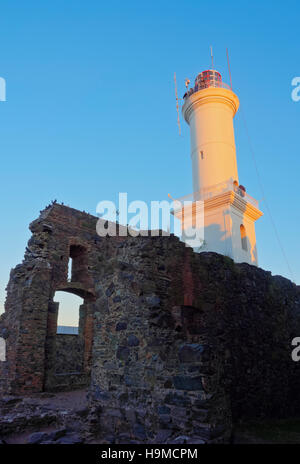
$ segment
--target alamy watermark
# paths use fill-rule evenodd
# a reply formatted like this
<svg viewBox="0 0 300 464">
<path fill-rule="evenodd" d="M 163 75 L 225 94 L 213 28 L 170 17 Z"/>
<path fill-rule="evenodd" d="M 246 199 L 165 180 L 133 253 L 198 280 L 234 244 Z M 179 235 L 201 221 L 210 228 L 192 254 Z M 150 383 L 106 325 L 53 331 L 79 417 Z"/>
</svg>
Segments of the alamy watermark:
<svg viewBox="0 0 300 464">
<path fill-rule="evenodd" d="M 294 77 L 292 80 L 291 85 L 294 87 L 291 93 L 291 97 L 294 102 L 296 102 L 300 101 L 300 77 Z"/>
<path fill-rule="evenodd" d="M 165 200 L 159 201 L 150 201 L 150 207 L 146 202 L 139 200 L 132 201 L 128 204 L 128 198 L 127 193 L 119 193 L 118 205 L 111 201 L 105 200 L 98 203 L 96 212 L 99 217 L 97 224 L 97 232 L 100 237 L 111 236 L 130 236 L 134 237 L 141 236 L 158 236 L 162 230 L 162 236 L 168 236 L 172 233 L 182 239 L 186 244 L 194 249 L 198 249 L 202 247 L 204 243 L 204 201 L 193 201 L 189 200 L 183 201 L 176 200 L 170 201 Z"/>
<path fill-rule="evenodd" d="M 6 82 L 4 78 L 0 77 L 0 101 L 6 101 Z"/>
<path fill-rule="evenodd" d="M 291 343 L 295 348 L 292 350 L 291 355 L 293 361 L 296 362 L 300 361 L 300 337 L 294 337 Z"/>
</svg>

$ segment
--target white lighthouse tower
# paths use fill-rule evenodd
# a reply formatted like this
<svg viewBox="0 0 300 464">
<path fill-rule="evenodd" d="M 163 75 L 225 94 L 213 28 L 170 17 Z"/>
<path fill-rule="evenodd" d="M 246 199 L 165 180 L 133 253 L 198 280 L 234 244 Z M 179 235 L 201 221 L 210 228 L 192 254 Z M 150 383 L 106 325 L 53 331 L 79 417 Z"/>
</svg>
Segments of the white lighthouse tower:
<svg viewBox="0 0 300 464">
<path fill-rule="evenodd" d="M 195 214 L 203 214 L 204 236 L 202 246 L 196 251 L 213 251 L 230 257 L 236 262 L 246 262 L 257 266 L 257 255 L 255 231 L 255 221 L 263 214 L 258 208 L 258 202 L 248 195 L 244 186 L 239 184 L 237 165 L 233 120 L 239 106 L 239 99 L 229 86 L 223 83 L 220 73 L 214 70 L 208 70 L 201 73 L 196 77 L 194 86 L 184 96 L 183 115 L 190 128 L 191 151 L 193 182 L 192 206 L 184 206 L 179 210 L 174 211 L 174 215 L 181 218 L 183 231 L 195 223 Z M 197 210 L 194 206 L 200 202 L 204 207 Z M 189 198 L 178 199 L 181 201 Z"/>
</svg>

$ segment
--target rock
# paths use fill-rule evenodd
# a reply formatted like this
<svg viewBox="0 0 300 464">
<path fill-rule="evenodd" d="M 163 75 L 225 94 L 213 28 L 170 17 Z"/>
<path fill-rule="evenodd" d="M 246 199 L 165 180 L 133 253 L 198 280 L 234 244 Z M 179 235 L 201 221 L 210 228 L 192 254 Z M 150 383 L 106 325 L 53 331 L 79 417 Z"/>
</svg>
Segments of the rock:
<svg viewBox="0 0 300 464">
<path fill-rule="evenodd" d="M 170 412 L 170 408 L 164 405 L 160 406 L 159 406 L 157 410 L 158 410 L 158 414 L 162 415 L 167 414 L 171 413 Z"/>
<path fill-rule="evenodd" d="M 205 441 L 213 438 L 213 433 L 211 428 L 203 426 L 204 427 L 199 427 L 195 426 L 193 429 L 193 432 L 201 439 L 205 440 Z"/>
<path fill-rule="evenodd" d="M 0 330 L 0 337 L 5 338 L 3 339 L 7 339 L 9 335 L 9 332 L 7 328 L 3 328 L 1 329 Z"/>
<path fill-rule="evenodd" d="M 77 434 L 69 434 L 59 439 L 54 443 L 58 444 L 81 444 L 83 443 L 83 439 Z"/>
<path fill-rule="evenodd" d="M 190 363 L 197 362 L 201 361 L 202 354 L 204 350 L 204 345 L 193 343 L 195 344 L 184 344 L 184 345 L 180 347 L 178 355 L 181 362 Z"/>
<path fill-rule="evenodd" d="M 127 323 L 125 322 L 118 322 L 116 325 L 116 331 L 118 331 L 125 330 L 127 327 Z"/>
<path fill-rule="evenodd" d="M 122 272 L 121 275 L 122 279 L 127 279 L 131 281 L 135 278 L 134 277 L 133 274 L 128 273 L 124 272 Z"/>
<path fill-rule="evenodd" d="M 32 434 L 28 437 L 28 441 L 27 439 L 28 444 L 38 444 L 42 442 L 48 440 L 48 434 L 44 432 L 36 432 Z"/>
<path fill-rule="evenodd" d="M 127 342 L 128 342 L 128 346 L 138 346 L 140 342 L 138 338 L 134 335 L 129 335 Z"/>
<path fill-rule="evenodd" d="M 162 428 L 170 428 L 171 424 L 171 416 L 169 414 L 159 415 L 159 424 L 160 424 Z"/>
<path fill-rule="evenodd" d="M 183 436 L 179 436 L 170 442 L 170 443 L 175 444 L 186 444 L 188 442 L 189 438 L 188 436 L 182 435 Z"/>
<path fill-rule="evenodd" d="M 80 408 L 82 409 L 78 409 L 74 411 L 76 415 L 79 415 L 77 416 L 84 418 L 85 416 L 86 418 L 89 413 L 89 408 Z"/>
<path fill-rule="evenodd" d="M 186 442 L 186 444 L 205 444 L 206 442 L 206 441 L 197 437 L 193 437 L 189 438 Z"/>
<path fill-rule="evenodd" d="M 130 352 L 129 347 L 119 346 L 117 350 L 116 357 L 121 360 L 125 360 L 125 361 L 129 358 Z"/>
<path fill-rule="evenodd" d="M 113 435 L 105 435 L 103 438 L 103 443 L 106 444 L 115 444 L 116 441 L 116 437 Z"/>
<path fill-rule="evenodd" d="M 182 396 L 175 393 L 169 393 L 165 398 L 165 403 L 168 404 L 172 405 L 189 407 L 191 405 L 191 401 L 189 397 Z"/>
<path fill-rule="evenodd" d="M 55 397 L 55 394 L 48 392 L 43 392 L 38 395 L 42 398 L 51 398 Z"/>
<path fill-rule="evenodd" d="M 62 437 L 67 433 L 67 429 L 66 428 L 62 428 L 60 429 L 54 430 L 54 431 L 49 433 L 48 437 L 50 441 L 54 441 Z"/>
<path fill-rule="evenodd" d="M 199 377 L 176 376 L 175 376 L 173 378 L 174 387 L 177 389 L 182 390 L 203 390 L 202 379 L 199 375 Z"/>
<path fill-rule="evenodd" d="M 110 395 L 108 392 L 104 391 L 103 392 L 97 384 L 94 388 L 94 390 L 91 394 L 92 396 L 95 400 L 106 401 L 110 399 Z M 99 404 L 96 408 L 96 412 L 100 412 L 101 411 L 101 407 Z"/>
<path fill-rule="evenodd" d="M 155 443 L 160 444 L 166 443 L 164 442 L 172 435 L 172 431 L 167 429 L 160 429 L 157 434 L 155 439 Z"/>
<path fill-rule="evenodd" d="M 107 297 L 109 297 L 113 294 L 114 290 L 114 286 L 115 287 L 113 283 L 111 283 L 111 285 L 107 288 L 105 293 Z"/>
<path fill-rule="evenodd" d="M 15 405 L 17 403 L 22 402 L 22 398 L 14 396 L 5 396 L 0 399 L 0 403 L 1 403 L 7 406 L 8 405 Z"/>
<path fill-rule="evenodd" d="M 164 388 L 168 389 L 173 387 L 173 384 L 171 380 L 169 379 L 165 381 L 164 384 Z"/>
<path fill-rule="evenodd" d="M 146 439 L 146 434 L 145 427 L 141 424 L 135 424 L 133 427 L 133 432 L 136 437 L 143 440 Z"/>
<path fill-rule="evenodd" d="M 127 421 L 131 423 L 135 422 L 136 418 L 136 414 L 134 410 L 131 408 L 126 408 L 125 411 L 125 416 Z"/>
<path fill-rule="evenodd" d="M 155 307 L 159 306 L 161 301 L 159 297 L 155 295 L 154 296 L 150 296 L 146 297 L 146 301 L 150 307 Z"/>
</svg>

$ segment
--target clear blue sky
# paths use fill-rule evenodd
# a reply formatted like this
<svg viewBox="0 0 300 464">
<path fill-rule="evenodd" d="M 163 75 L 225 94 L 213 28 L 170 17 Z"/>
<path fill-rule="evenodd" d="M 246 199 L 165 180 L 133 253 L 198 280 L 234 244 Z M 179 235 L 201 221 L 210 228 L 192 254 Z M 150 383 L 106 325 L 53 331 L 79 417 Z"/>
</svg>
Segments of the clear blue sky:
<svg viewBox="0 0 300 464">
<path fill-rule="evenodd" d="M 1 203 L 0 256 L 0 311 L 3 306 L 10 269 L 21 262 L 29 235 L 28 225 L 51 200 L 56 199 L 77 208 L 94 213 L 98 202 L 103 199 L 116 200 L 118 192 L 128 192 L 129 200 L 165 200 L 169 191 L 175 198 L 192 192 L 192 184 L 188 126 L 182 121 L 183 136 L 179 137 L 177 128 L 173 76 L 176 70 L 180 95 L 184 94 L 184 78 L 189 77 L 193 81 L 197 73 L 210 67 L 209 45 L 214 45 L 215 66 L 222 74 L 225 82 L 229 81 L 226 62 L 226 46 L 230 52 L 233 86 L 243 107 L 268 201 L 297 283 L 300 283 L 299 246 L 300 210 L 299 206 L 300 164 L 300 102 L 296 103 L 291 100 L 291 79 L 300 75 L 299 25 L 300 1 L 186 1 L 118 2 L 53 0 L 49 2 L 3 0 L 0 7 L 0 75 L 7 81 L 7 102 L 0 102 Z M 259 265 L 273 273 L 290 277 L 266 213 L 257 223 L 257 237 Z M 246 186 L 249 194 L 260 200 L 261 196 L 240 112 L 236 115 L 235 128 L 240 182 Z"/>
</svg>

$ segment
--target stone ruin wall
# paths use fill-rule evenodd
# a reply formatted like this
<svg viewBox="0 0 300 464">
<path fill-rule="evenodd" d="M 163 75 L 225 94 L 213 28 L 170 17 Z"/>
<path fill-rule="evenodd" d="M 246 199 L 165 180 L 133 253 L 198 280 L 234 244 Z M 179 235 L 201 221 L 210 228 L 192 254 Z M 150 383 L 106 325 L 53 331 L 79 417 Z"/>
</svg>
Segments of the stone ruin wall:
<svg viewBox="0 0 300 464">
<path fill-rule="evenodd" d="M 234 264 L 231 259 L 212 253 L 195 254 L 175 237 L 99 237 L 96 233 L 97 218 L 55 203 L 43 211 L 38 219 L 31 224 L 32 237 L 29 241 L 23 263 L 11 271 L 5 313 L 0 320 L 0 329 L 7 340 L 7 361 L 0 364 L 0 388 L 8 393 L 25 394 L 46 390 L 53 391 L 88 386 L 91 418 L 95 432 L 128 437 L 141 441 L 160 440 L 183 434 L 209 442 L 228 441 L 232 424 L 240 420 L 289 416 L 299 414 L 300 404 L 297 393 L 300 385 L 300 367 L 291 358 L 291 340 L 300 334 L 300 289 L 283 277 L 272 277 L 270 273 L 246 264 Z M 63 340 L 56 336 L 58 305 L 52 301 L 56 290 L 70 291 L 85 298 L 81 309 L 79 343 L 82 349 L 82 369 L 78 372 L 63 372 L 63 356 L 58 359 Z M 66 280 L 69 256 L 73 258 L 72 282 Z"/>
<path fill-rule="evenodd" d="M 55 373 L 63 375 L 66 373 L 73 373 L 82 372 L 83 368 L 84 341 L 81 336 L 70 334 L 56 334 L 56 355 L 55 353 L 56 366 Z"/>
</svg>

